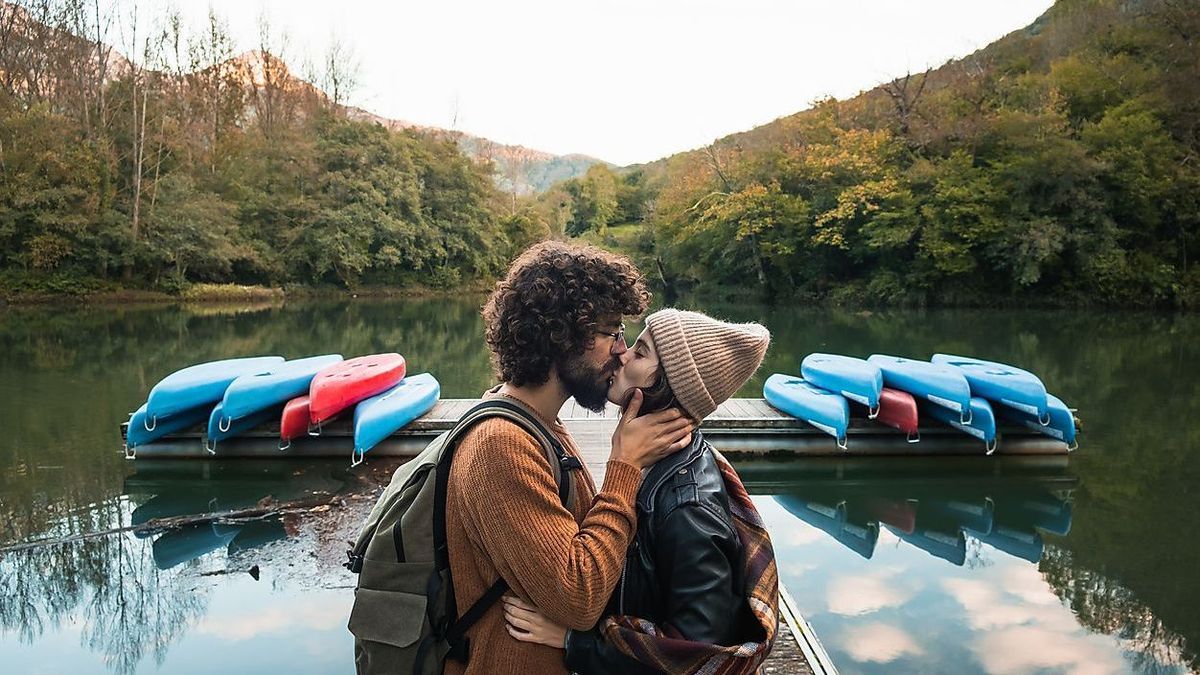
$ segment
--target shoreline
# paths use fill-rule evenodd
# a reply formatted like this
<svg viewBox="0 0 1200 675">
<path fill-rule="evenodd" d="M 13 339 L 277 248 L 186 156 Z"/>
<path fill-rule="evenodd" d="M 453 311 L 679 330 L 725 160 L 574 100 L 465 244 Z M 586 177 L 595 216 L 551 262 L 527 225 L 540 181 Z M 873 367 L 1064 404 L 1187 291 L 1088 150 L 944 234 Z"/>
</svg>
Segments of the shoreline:
<svg viewBox="0 0 1200 675">
<path fill-rule="evenodd" d="M 398 298 L 430 298 L 467 296 L 485 294 L 491 290 L 491 282 L 468 284 L 456 289 L 440 289 L 425 287 L 367 287 L 356 289 L 346 289 L 299 287 L 275 287 L 229 284 L 199 284 L 179 294 L 143 289 L 123 289 L 101 290 L 83 293 L 14 292 L 0 297 L 0 306 L 48 306 L 52 305 L 73 306 L 86 304 L 109 305 L 128 305 L 210 304 L 265 301 L 282 303 L 291 300 L 319 299 Z"/>
<path fill-rule="evenodd" d="M 207 305 L 238 303 L 263 303 L 280 304 L 296 300 L 413 299 L 447 298 L 486 295 L 494 288 L 494 280 L 476 280 L 452 289 L 417 286 L 367 286 L 355 289 L 300 286 L 271 287 L 258 285 L 223 284 L 195 284 L 181 293 L 135 288 L 117 288 L 94 290 L 83 293 L 32 291 L 0 292 L 0 306 L 27 307 L 98 305 L 104 307 L 123 305 L 145 306 L 190 304 Z M 1055 301 L 1031 302 L 1030 298 L 1009 296 L 981 297 L 962 297 L 946 302 L 881 302 L 841 301 L 828 297 L 820 298 L 809 295 L 782 296 L 767 300 L 755 289 L 743 287 L 716 287 L 698 284 L 673 295 L 652 283 L 652 291 L 672 303 L 671 295 L 680 298 L 706 296 L 720 303 L 763 302 L 769 305 L 790 305 L 795 307 L 843 310 L 868 314 L 887 310 L 970 309 L 1104 310 L 1145 311 L 1188 314 L 1197 312 L 1200 307 L 1110 304 L 1080 297 L 1059 299 Z"/>
</svg>

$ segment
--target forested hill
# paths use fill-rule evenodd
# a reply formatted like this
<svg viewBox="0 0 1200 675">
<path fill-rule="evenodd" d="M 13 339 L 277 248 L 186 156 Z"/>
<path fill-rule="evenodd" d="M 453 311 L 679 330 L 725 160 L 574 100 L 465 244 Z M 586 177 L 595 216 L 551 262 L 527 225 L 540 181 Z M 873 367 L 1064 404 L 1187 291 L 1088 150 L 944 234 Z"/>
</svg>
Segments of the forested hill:
<svg viewBox="0 0 1200 675">
<path fill-rule="evenodd" d="M 449 133 L 393 128 L 355 117 L 339 98 L 351 73 L 335 52 L 326 59 L 322 90 L 292 75 L 270 47 L 279 39 L 264 31 L 263 44 L 244 52 L 218 17 L 192 33 L 168 12 L 147 23 L 155 30 L 128 38 L 122 50 L 146 55 L 141 65 L 127 61 L 106 41 L 115 17 L 89 15 L 97 5 L 79 0 L 0 4 L 0 293 L 78 292 L 119 286 L 174 290 L 198 281 L 272 285 L 366 285 L 447 287 L 496 275 L 518 249 L 549 233 L 512 217 L 513 196 L 495 187 L 491 162 L 472 160 Z"/>
<path fill-rule="evenodd" d="M 662 269 L 662 281 L 677 288 L 698 284 L 752 288 L 774 296 L 886 303 L 1088 302 L 1144 306 L 1200 305 L 1200 270 L 1197 266 L 1200 209 L 1200 4 L 1192 0 L 1060 0 L 1037 21 L 960 60 L 884 84 L 847 101 L 825 100 L 810 110 L 617 175 L 618 192 L 636 187 L 644 201 L 625 210 L 645 219 L 635 249 L 647 269 Z M 553 208 L 594 213 L 579 178 L 573 193 L 555 195 Z"/>
</svg>

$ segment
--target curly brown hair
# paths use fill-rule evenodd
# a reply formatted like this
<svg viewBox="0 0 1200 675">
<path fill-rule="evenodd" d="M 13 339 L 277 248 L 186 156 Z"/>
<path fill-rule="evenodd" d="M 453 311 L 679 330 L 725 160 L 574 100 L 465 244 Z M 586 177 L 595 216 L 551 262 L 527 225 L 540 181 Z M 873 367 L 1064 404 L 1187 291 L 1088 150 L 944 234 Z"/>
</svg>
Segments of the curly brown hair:
<svg viewBox="0 0 1200 675">
<path fill-rule="evenodd" d="M 594 247 L 546 240 L 526 250 L 513 261 L 505 278 L 499 281 L 483 308 L 486 342 L 492 353 L 493 367 L 500 380 L 519 386 L 545 384 L 553 366 L 565 359 L 582 354 L 594 342 L 599 322 L 609 317 L 641 315 L 649 305 L 651 296 L 642 275 L 627 258 Z"/>
</svg>

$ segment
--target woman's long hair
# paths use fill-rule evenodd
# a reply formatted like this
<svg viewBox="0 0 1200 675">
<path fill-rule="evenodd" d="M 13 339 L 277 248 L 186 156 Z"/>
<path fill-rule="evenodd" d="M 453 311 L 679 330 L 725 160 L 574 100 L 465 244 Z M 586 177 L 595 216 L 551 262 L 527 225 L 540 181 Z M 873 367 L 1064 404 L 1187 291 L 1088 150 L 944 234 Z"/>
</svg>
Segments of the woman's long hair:
<svg viewBox="0 0 1200 675">
<path fill-rule="evenodd" d="M 677 404 L 677 399 L 665 375 L 665 370 L 660 363 L 655 373 L 655 382 L 649 386 L 641 388 L 643 393 L 643 401 L 639 411 L 638 417 L 666 409 Z M 622 412 L 628 407 L 635 389 L 631 388 L 626 394 L 621 407 Z"/>
</svg>

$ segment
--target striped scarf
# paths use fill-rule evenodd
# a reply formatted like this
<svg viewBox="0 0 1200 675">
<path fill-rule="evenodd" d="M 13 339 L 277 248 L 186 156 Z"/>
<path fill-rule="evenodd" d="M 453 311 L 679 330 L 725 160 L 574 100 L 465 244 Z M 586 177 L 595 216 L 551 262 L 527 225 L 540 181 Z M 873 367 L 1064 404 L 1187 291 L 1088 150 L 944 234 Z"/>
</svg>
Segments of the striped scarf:
<svg viewBox="0 0 1200 675">
<path fill-rule="evenodd" d="M 714 450 L 729 498 L 734 525 L 742 546 L 741 563 L 745 572 L 747 601 L 762 630 L 763 640 L 727 646 L 691 641 L 667 624 L 660 625 L 632 616 L 615 616 L 604 619 L 601 625 L 602 635 L 624 653 L 639 661 L 668 673 L 692 673 L 700 675 L 729 675 L 754 673 L 770 653 L 777 632 L 779 611 L 778 575 L 772 544 L 761 518 L 733 467 Z"/>
</svg>

